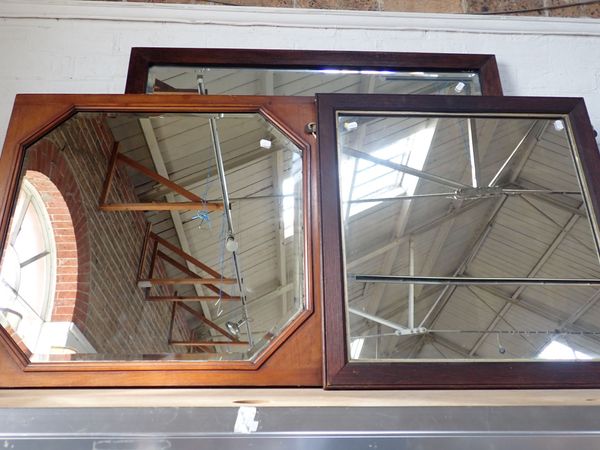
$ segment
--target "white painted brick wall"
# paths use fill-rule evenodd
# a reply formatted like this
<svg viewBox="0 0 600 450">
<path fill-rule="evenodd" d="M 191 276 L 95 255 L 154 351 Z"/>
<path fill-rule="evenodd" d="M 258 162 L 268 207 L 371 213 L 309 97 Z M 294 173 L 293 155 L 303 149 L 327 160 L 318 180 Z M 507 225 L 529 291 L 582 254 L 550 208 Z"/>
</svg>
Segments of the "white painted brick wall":
<svg viewBox="0 0 600 450">
<path fill-rule="evenodd" d="M 593 122 L 600 130 L 600 21 L 589 19 L 500 18 L 494 17 L 350 12 L 325 12 L 253 8 L 211 7 L 192 5 L 155 5 L 74 1 L 0 0 L 0 142 L 3 142 L 15 94 L 28 92 L 85 93 L 122 93 L 124 88 L 130 47 L 137 46 L 213 47 L 316 49 L 379 51 L 490 53 L 497 56 L 506 95 L 581 96 L 585 98 Z"/>
</svg>

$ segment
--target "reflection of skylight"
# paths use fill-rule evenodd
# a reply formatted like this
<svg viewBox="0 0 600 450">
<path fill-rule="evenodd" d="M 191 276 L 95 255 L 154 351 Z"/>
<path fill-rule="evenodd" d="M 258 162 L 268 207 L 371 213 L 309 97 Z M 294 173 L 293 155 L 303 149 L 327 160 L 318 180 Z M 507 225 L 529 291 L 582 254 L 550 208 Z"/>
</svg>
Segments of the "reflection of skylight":
<svg viewBox="0 0 600 450">
<path fill-rule="evenodd" d="M 341 189 L 345 217 L 350 217 L 360 212 L 378 205 L 381 202 L 347 204 L 347 200 L 353 200 L 382 197 L 408 196 L 413 195 L 419 182 L 419 178 L 364 159 L 346 156 L 340 164 Z M 422 170 L 429 152 L 435 129 L 436 120 L 430 120 L 426 127 L 398 140 L 392 144 L 368 154 L 374 157 L 405 165 L 418 170 Z M 348 213 L 347 207 L 351 207 Z"/>
<path fill-rule="evenodd" d="M 350 349 L 351 359 L 359 359 L 364 343 L 364 338 L 353 339 L 350 345 Z"/>
<path fill-rule="evenodd" d="M 593 359 L 593 356 L 584 353 L 576 350 L 563 343 L 554 340 L 547 344 L 537 356 L 538 359 L 555 360 L 586 360 Z"/>
</svg>

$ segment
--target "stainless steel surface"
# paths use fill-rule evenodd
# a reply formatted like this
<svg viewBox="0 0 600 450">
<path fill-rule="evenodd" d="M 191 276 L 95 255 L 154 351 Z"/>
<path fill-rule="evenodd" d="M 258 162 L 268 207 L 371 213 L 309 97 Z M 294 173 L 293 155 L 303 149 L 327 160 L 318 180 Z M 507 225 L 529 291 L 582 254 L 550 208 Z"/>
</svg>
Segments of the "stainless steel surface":
<svg viewBox="0 0 600 450">
<path fill-rule="evenodd" d="M 446 449 L 562 449 L 571 448 L 590 449 L 600 447 L 600 433 L 598 429 L 599 408 L 595 406 L 535 407 L 449 407 L 321 408 L 257 408 L 258 430 L 253 433 L 234 433 L 239 408 L 98 408 L 0 409 L 0 444 L 9 449 L 236 449 Z"/>
</svg>

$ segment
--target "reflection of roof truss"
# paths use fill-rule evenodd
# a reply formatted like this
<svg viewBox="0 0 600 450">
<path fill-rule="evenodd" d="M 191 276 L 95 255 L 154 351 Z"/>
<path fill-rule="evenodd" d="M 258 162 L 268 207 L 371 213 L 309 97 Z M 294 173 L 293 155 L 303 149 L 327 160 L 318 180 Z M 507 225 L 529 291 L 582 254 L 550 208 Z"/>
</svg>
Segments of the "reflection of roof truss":
<svg viewBox="0 0 600 450">
<path fill-rule="evenodd" d="M 474 137 L 474 124 L 469 123 L 469 153 L 471 158 L 470 173 L 473 188 L 456 188 L 454 192 L 429 194 L 390 198 L 360 199 L 359 202 L 374 201 L 407 201 L 417 197 L 446 197 L 461 200 L 479 200 L 491 197 L 498 197 L 498 202 L 463 256 L 461 263 L 451 277 L 431 277 L 355 274 L 349 276 L 356 281 L 370 283 L 400 283 L 410 285 L 438 284 L 445 286 L 432 303 L 423 320 L 417 327 L 422 330 L 424 326 L 435 331 L 434 324 L 459 285 L 478 285 L 483 289 L 490 289 L 487 284 L 511 284 L 519 286 L 511 295 L 499 297 L 506 302 L 500 310 L 493 310 L 494 315 L 489 325 L 480 331 L 481 335 L 468 350 L 448 341 L 449 349 L 466 357 L 473 357 L 490 333 L 496 333 L 495 329 L 502 321 L 512 328 L 505 318 L 512 306 L 517 305 L 559 325 L 556 330 L 568 330 L 597 339 L 593 334 L 574 326 L 574 322 L 600 300 L 600 290 L 566 319 L 559 319 L 521 301 L 520 296 L 528 285 L 574 285 L 595 286 L 600 285 L 600 280 L 593 278 L 535 278 L 537 274 L 576 224 L 581 217 L 588 217 L 581 207 L 581 201 L 569 196 L 580 192 L 544 189 L 525 180 L 516 183 L 522 169 L 545 130 L 544 121 L 535 121 L 504 162 L 488 186 L 480 187 L 481 179 L 478 154 L 477 141 Z M 508 278 L 469 277 L 466 270 L 470 262 L 474 260 L 489 234 L 500 210 L 509 196 L 520 196 L 533 207 L 528 198 L 534 198 L 572 214 L 566 223 L 557 224 L 561 229 L 525 278 Z M 361 264 L 395 249 L 409 241 L 413 233 L 408 232 L 402 236 L 395 237 L 393 241 L 372 250 L 347 264 L 347 270 L 358 269 Z M 460 208 L 435 219 L 433 223 L 422 225 L 423 232 L 450 223 L 464 211 Z M 416 342 L 411 352 L 411 357 L 415 357 L 426 343 L 437 342 L 438 335 L 422 335 Z M 437 176 L 424 171 L 420 174 L 413 173 L 422 179 L 450 186 Z M 405 169 L 387 161 L 385 165 L 399 171 Z M 360 157 L 367 154 L 350 149 L 351 156 Z M 442 247 L 448 236 L 447 232 L 445 238 L 435 247 Z M 384 263 L 379 273 L 388 273 Z M 393 317 L 396 313 L 386 312 L 385 317 Z M 409 324 L 411 309 L 409 297 L 408 308 Z M 372 162 L 381 162 L 369 157 Z M 465 205 L 473 207 L 471 202 Z"/>
</svg>

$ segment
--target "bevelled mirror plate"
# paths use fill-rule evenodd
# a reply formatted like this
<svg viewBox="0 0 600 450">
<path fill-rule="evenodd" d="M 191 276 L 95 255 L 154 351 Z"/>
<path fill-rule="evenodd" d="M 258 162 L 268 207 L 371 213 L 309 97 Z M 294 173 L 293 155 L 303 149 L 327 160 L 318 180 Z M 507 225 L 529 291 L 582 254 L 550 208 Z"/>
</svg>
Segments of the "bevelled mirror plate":
<svg viewBox="0 0 600 450">
<path fill-rule="evenodd" d="M 186 66 L 154 65 L 149 68 L 146 89 L 146 93 L 195 93 L 199 91 L 213 95 L 269 95 L 292 96 L 311 96 L 317 93 L 356 93 L 452 95 L 482 95 L 478 73 L 463 71 L 446 72 L 438 71 L 358 70 L 346 68 L 306 69 L 280 69 Z"/>
<path fill-rule="evenodd" d="M 78 112 L 25 149 L 18 196 L 13 201 L 13 214 L 1 264 L 0 322 L 32 362 L 53 361 L 153 360 L 254 361 L 308 306 L 305 286 L 303 168 L 303 152 L 279 129 L 258 113 L 180 113 Z"/>
<path fill-rule="evenodd" d="M 521 115 L 378 113 L 339 112 L 337 117 L 338 168 L 345 281 L 346 345 L 349 363 L 376 361 L 509 361 L 584 360 L 600 358 L 600 269 L 596 223 L 582 179 L 582 170 L 568 120 Z"/>
</svg>

